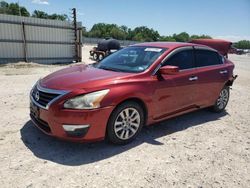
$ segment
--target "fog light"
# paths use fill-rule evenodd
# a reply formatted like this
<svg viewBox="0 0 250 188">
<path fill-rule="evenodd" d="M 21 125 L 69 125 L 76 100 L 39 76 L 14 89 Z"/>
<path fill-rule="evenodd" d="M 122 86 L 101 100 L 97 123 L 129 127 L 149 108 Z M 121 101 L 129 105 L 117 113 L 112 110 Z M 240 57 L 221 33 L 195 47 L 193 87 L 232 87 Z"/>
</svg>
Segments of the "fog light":
<svg viewBox="0 0 250 188">
<path fill-rule="evenodd" d="M 63 125 L 63 129 L 64 129 L 68 136 L 75 137 L 81 137 L 85 136 L 85 135 L 87 132 L 90 126 L 91 125 Z"/>
<path fill-rule="evenodd" d="M 78 129 L 84 129 L 89 127 L 89 125 L 63 125 L 64 130 L 67 131 L 74 131 Z"/>
</svg>

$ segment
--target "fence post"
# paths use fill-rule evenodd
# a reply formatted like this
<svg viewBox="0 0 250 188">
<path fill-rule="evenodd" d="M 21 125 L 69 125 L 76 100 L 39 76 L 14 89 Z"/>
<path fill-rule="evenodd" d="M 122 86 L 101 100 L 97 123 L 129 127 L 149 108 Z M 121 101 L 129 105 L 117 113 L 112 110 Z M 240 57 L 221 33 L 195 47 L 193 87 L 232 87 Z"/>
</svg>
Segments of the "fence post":
<svg viewBox="0 0 250 188">
<path fill-rule="evenodd" d="M 25 62 L 28 62 L 27 57 L 27 47 L 26 40 L 25 25 L 23 21 L 22 24 L 22 32 L 23 44 L 24 56 Z"/>
<path fill-rule="evenodd" d="M 79 58 L 78 53 L 79 55 L 78 51 L 77 36 L 77 27 L 76 12 L 76 8 L 74 8 L 72 9 L 73 13 L 73 20 L 74 34 L 75 40 L 74 38 L 75 42 L 74 40 L 75 44 L 75 58 L 76 62 L 79 62 Z"/>
<path fill-rule="evenodd" d="M 81 63 L 82 61 L 82 28 L 78 28 L 78 58 Z"/>
</svg>

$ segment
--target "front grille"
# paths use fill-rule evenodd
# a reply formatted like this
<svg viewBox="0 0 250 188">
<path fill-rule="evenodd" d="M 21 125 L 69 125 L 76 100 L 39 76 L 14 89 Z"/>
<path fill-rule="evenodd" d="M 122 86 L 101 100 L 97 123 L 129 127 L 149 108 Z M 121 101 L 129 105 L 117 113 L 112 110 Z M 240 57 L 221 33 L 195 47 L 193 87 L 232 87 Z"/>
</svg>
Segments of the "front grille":
<svg viewBox="0 0 250 188">
<path fill-rule="evenodd" d="M 41 105 L 42 107 L 46 108 L 46 107 L 49 103 L 60 95 L 60 94 L 51 93 L 43 91 L 41 91 L 36 85 L 33 89 L 32 93 L 32 97 L 34 101 Z"/>
<path fill-rule="evenodd" d="M 39 128 L 48 133 L 51 133 L 51 130 L 47 122 L 44 121 L 39 118 L 36 118 L 31 112 L 30 116 L 32 120 Z"/>
</svg>

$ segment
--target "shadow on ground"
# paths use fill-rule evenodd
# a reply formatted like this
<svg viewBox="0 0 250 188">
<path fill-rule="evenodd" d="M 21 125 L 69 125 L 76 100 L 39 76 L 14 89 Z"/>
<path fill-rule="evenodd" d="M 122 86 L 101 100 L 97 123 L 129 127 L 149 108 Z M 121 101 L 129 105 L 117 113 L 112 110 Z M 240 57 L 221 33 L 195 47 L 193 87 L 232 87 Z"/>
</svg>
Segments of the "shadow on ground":
<svg viewBox="0 0 250 188">
<path fill-rule="evenodd" d="M 51 161 L 57 163 L 70 166 L 76 166 L 91 163 L 105 159 L 116 155 L 126 151 L 139 145 L 143 143 L 148 143 L 154 145 L 163 145 L 163 143 L 157 141 L 156 139 L 179 131 L 182 131 L 188 128 L 196 126 L 201 125 L 206 122 L 219 120 L 223 116 L 227 115 L 227 112 L 223 112 L 218 114 L 214 113 L 205 110 L 201 110 L 196 112 L 191 113 L 175 118 L 162 122 L 156 125 L 143 128 L 142 131 L 136 140 L 130 144 L 123 146 L 115 146 L 104 142 L 100 142 L 89 144 L 84 144 L 72 143 L 58 140 L 54 138 L 48 136 L 44 134 L 33 125 L 31 121 L 26 122 L 26 123 L 21 130 L 21 138 L 24 144 L 33 152 L 35 156 L 42 159 Z"/>
</svg>

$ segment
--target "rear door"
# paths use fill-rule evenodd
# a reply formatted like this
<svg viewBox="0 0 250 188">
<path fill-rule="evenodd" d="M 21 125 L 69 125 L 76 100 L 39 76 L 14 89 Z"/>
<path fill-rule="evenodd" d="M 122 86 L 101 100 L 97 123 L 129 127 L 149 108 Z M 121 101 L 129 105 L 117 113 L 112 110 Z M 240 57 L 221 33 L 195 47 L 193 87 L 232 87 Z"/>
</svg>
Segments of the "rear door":
<svg viewBox="0 0 250 188">
<path fill-rule="evenodd" d="M 218 97 L 220 92 L 228 78 L 228 70 L 227 66 L 224 65 L 224 58 L 218 54 L 215 50 L 209 48 L 199 47 L 195 47 L 195 58 L 196 74 L 198 78 L 197 83 L 197 101 L 196 99 L 197 105 L 198 105 L 202 107 L 211 105 L 215 102 Z"/>
<path fill-rule="evenodd" d="M 155 98 L 154 96 L 155 102 L 156 110 L 154 119 L 160 119 L 173 114 L 183 111 L 187 110 L 194 107 L 196 96 L 196 85 L 197 77 L 195 69 L 194 58 L 194 54 L 193 47 L 192 46 L 188 47 L 184 47 L 174 51 L 169 57 L 163 64 L 162 66 L 172 65 L 173 66 L 179 66 L 180 72 L 175 75 L 161 75 L 162 79 L 158 80 L 156 85 Z"/>
</svg>

